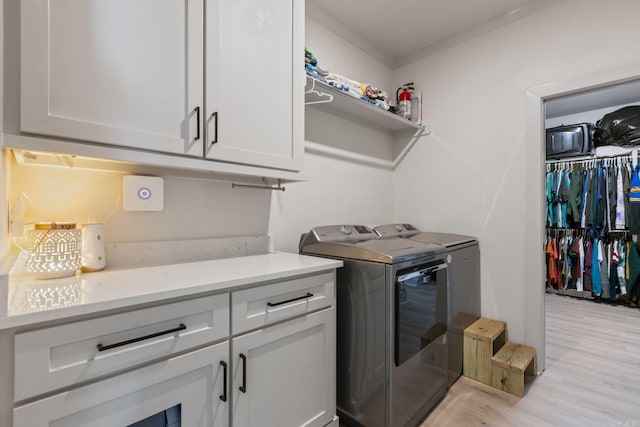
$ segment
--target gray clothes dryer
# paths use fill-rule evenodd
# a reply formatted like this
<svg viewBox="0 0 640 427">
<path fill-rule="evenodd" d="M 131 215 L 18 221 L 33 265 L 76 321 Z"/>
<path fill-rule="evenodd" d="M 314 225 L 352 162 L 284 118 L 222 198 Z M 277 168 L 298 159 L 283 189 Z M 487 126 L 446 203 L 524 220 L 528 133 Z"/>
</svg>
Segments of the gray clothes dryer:
<svg viewBox="0 0 640 427">
<path fill-rule="evenodd" d="M 446 350 L 448 268 L 444 246 L 398 238 L 381 238 L 366 226 L 318 226 L 301 237 L 299 253 L 343 260 L 344 266 L 337 270 L 336 282 L 337 308 L 337 344 L 336 359 L 337 381 L 337 410 L 341 423 L 351 426 L 384 427 L 417 426 L 425 416 L 446 393 L 448 376 Z"/>
<path fill-rule="evenodd" d="M 481 317 L 480 274 L 480 253 L 478 240 L 474 237 L 455 234 L 432 232 L 422 232 L 411 224 L 388 224 L 373 228 L 378 235 L 388 237 L 400 237 L 419 242 L 437 243 L 445 247 L 447 251 L 447 257 L 449 280 L 449 313 L 447 333 L 448 349 L 448 367 L 449 371 L 448 382 L 449 387 L 459 378 L 463 371 L 463 330 Z"/>
</svg>

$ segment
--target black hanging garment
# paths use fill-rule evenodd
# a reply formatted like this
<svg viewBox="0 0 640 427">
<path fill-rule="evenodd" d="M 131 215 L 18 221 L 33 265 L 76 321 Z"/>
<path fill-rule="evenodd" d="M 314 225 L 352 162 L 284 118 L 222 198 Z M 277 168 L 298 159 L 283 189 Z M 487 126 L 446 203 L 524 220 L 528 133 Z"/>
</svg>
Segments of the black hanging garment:
<svg viewBox="0 0 640 427">
<path fill-rule="evenodd" d="M 629 221 L 628 226 L 631 234 L 640 234 L 640 164 L 635 167 L 633 175 L 631 178 L 629 192 Z"/>
</svg>

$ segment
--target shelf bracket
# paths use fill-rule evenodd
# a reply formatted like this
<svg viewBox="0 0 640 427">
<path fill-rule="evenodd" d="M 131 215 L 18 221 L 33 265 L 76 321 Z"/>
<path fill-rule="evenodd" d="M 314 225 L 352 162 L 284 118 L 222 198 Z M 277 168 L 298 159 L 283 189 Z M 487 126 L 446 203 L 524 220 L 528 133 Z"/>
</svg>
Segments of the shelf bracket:
<svg viewBox="0 0 640 427">
<path fill-rule="evenodd" d="M 305 91 L 305 95 L 308 94 L 312 94 L 316 95 L 321 98 L 328 97 L 325 99 L 321 99 L 314 101 L 305 101 L 305 105 L 321 104 L 325 103 L 329 103 L 333 101 L 333 95 L 324 92 L 320 92 L 316 87 L 316 79 L 311 78 L 312 84 L 311 88 Z"/>
<path fill-rule="evenodd" d="M 282 180 L 280 179 L 277 180 L 277 186 L 273 186 L 269 185 L 266 178 L 263 178 L 264 186 L 259 185 L 243 184 L 232 183 L 232 188 L 248 188 L 264 190 L 279 191 L 285 191 L 286 189 L 282 184 Z"/>
<path fill-rule="evenodd" d="M 427 126 L 417 129 L 413 135 L 409 140 L 407 144 L 402 151 L 398 154 L 393 162 L 393 169 L 395 170 L 404 158 L 420 138 L 424 136 L 429 135 L 431 131 L 429 126 Z"/>
</svg>

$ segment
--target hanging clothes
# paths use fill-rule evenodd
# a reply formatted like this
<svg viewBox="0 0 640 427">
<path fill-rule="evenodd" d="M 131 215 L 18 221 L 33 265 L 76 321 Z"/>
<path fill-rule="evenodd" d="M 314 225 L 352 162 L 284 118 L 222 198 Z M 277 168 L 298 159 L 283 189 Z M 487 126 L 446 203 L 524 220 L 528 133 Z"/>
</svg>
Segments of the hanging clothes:
<svg viewBox="0 0 640 427">
<path fill-rule="evenodd" d="M 594 220 L 595 228 L 600 233 L 603 229 L 605 224 L 606 196 L 606 171 L 602 168 L 597 168 L 598 174 L 597 189 L 596 198 L 596 208 Z"/>
<path fill-rule="evenodd" d="M 627 283 L 626 272 L 626 241 L 621 239 L 618 243 L 618 256 L 619 254 L 617 272 L 621 296 L 625 296 L 627 294 L 626 283 Z"/>
<path fill-rule="evenodd" d="M 588 239 L 585 244 L 584 261 L 583 286 L 583 290 L 588 291 L 592 291 L 592 261 L 593 243 Z"/>
<path fill-rule="evenodd" d="M 589 203 L 589 187 L 591 182 L 592 172 L 591 170 L 584 170 L 583 187 L 583 192 L 581 212 L 581 225 L 580 223 L 581 228 L 585 229 L 586 225 L 587 207 Z"/>
<path fill-rule="evenodd" d="M 628 284 L 629 288 L 628 295 L 628 300 L 637 303 L 638 301 L 638 294 L 640 290 L 640 256 L 638 252 L 637 248 L 635 244 L 631 243 L 629 246 L 629 255 L 627 260 L 629 264 L 629 269 Z"/>
<path fill-rule="evenodd" d="M 617 271 L 619 263 L 618 242 L 614 241 L 611 245 L 611 258 L 609 271 L 610 283 L 610 287 L 609 292 L 610 300 L 615 301 L 617 300 L 617 296 L 620 292 L 620 288 L 619 277 Z"/>
<path fill-rule="evenodd" d="M 602 292 L 601 281 L 600 265 L 602 258 L 600 253 L 602 249 L 600 241 L 596 239 L 593 244 L 592 259 L 592 292 L 595 296 L 599 296 Z"/>
<path fill-rule="evenodd" d="M 553 239 L 551 236 L 547 236 L 547 241 L 545 253 L 546 253 L 547 273 L 547 287 L 550 288 L 557 289 L 556 261 L 554 256 Z"/>
<path fill-rule="evenodd" d="M 553 184 L 555 172 L 548 171 L 547 174 L 546 194 L 547 208 L 546 213 L 547 217 L 546 222 L 547 226 L 553 227 L 555 225 L 553 204 L 554 202 Z"/>
<path fill-rule="evenodd" d="M 602 251 L 601 253 L 602 259 L 600 262 L 601 284 L 601 296 L 605 299 L 609 298 L 610 294 L 610 285 L 611 249 L 610 244 L 606 242 L 601 241 Z"/>
<path fill-rule="evenodd" d="M 640 234 L 640 164 L 636 166 L 630 181 L 629 200 L 629 228 L 632 234 Z"/>
<path fill-rule="evenodd" d="M 617 201 L 617 177 L 616 168 L 610 164 L 607 169 L 607 194 L 608 196 L 606 210 L 607 214 L 607 224 L 606 231 L 610 231 L 615 229 Z"/>
<path fill-rule="evenodd" d="M 583 170 L 579 167 L 575 167 L 570 171 L 569 178 L 568 214 L 567 215 L 570 226 L 574 227 L 578 227 L 581 221 L 582 213 L 583 178 Z"/>
<path fill-rule="evenodd" d="M 625 155 L 606 159 L 552 163 L 547 165 L 545 197 L 547 233 L 544 247 L 546 266 L 546 287 L 557 291 L 568 290 L 591 293 L 594 297 L 615 300 L 633 300 L 640 304 L 640 254 L 631 240 L 630 231 L 640 232 L 640 165 L 633 169 L 630 157 Z"/>
<path fill-rule="evenodd" d="M 615 229 L 625 229 L 626 225 L 625 217 L 624 186 L 623 184 L 624 180 L 624 169 L 622 166 L 618 166 L 616 170 L 616 197 L 615 220 Z"/>
<path fill-rule="evenodd" d="M 577 238 L 578 256 L 578 263 L 576 281 L 576 288 L 579 292 L 584 290 L 583 280 L 584 278 L 584 271 L 585 253 L 584 242 L 582 237 Z"/>
</svg>

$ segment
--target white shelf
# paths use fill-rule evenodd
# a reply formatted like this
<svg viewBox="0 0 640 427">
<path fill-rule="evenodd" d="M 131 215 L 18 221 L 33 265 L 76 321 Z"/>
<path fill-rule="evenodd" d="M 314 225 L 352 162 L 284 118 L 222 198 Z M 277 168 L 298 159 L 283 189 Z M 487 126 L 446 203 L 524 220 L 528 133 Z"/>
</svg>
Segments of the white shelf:
<svg viewBox="0 0 640 427">
<path fill-rule="evenodd" d="M 424 127 L 377 107 L 353 97 L 340 90 L 320 81 L 307 76 L 307 81 L 305 93 L 305 102 L 307 107 L 315 109 L 355 122 L 383 131 L 392 133 L 411 131 L 424 131 Z"/>
</svg>

